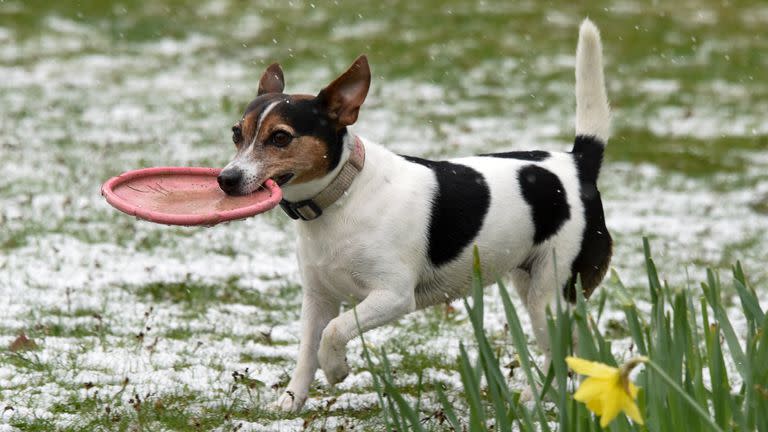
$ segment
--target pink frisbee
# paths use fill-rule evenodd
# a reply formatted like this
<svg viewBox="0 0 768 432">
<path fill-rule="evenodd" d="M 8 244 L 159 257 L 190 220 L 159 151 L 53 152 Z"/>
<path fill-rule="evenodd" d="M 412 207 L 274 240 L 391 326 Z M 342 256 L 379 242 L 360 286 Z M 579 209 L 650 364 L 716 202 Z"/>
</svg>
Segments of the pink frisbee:
<svg viewBox="0 0 768 432">
<path fill-rule="evenodd" d="M 265 212 L 277 206 L 282 198 L 282 191 L 274 181 L 268 179 L 263 188 L 251 194 L 242 196 L 228 196 L 220 188 L 216 179 L 221 169 L 197 167 L 158 167 L 129 171 L 111 179 L 103 184 L 101 192 L 109 204 L 123 212 L 155 223 L 186 226 L 201 225 L 211 226 L 223 222 L 245 218 Z"/>
</svg>

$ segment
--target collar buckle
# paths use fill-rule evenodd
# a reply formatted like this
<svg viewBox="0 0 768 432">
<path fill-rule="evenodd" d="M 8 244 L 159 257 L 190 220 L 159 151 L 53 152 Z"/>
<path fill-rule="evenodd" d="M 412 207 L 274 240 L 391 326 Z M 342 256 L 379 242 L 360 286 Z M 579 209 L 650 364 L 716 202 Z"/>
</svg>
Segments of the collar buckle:
<svg viewBox="0 0 768 432">
<path fill-rule="evenodd" d="M 283 199 L 280 203 L 282 210 L 290 217 L 295 220 L 300 219 L 306 221 L 312 220 L 322 215 L 322 209 L 312 199 L 296 202 L 291 202 Z"/>
</svg>

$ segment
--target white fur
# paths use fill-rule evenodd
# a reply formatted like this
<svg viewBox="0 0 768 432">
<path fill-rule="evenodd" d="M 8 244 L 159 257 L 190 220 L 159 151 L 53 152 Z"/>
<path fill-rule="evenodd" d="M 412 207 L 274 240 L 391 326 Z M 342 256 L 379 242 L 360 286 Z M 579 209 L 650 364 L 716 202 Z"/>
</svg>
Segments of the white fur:
<svg viewBox="0 0 768 432">
<path fill-rule="evenodd" d="M 253 139 L 250 145 L 250 151 L 252 152 L 255 147 L 256 140 L 259 134 L 263 121 L 268 115 L 275 106 L 283 101 L 278 100 L 271 103 L 265 108 L 258 118 L 256 127 Z"/>
<path fill-rule="evenodd" d="M 258 157 L 253 157 L 257 149 L 256 141 L 260 131 L 263 121 L 272 109 L 282 101 L 275 101 L 268 105 L 260 115 L 257 121 L 256 129 L 252 140 L 247 147 L 239 149 L 236 156 L 222 171 L 229 169 L 239 169 L 242 173 L 242 194 L 248 194 L 253 192 L 260 187 L 263 181 L 263 166 Z"/>
<path fill-rule="evenodd" d="M 576 98 L 577 102 L 576 135 L 590 135 L 595 136 L 606 144 L 610 134 L 610 121 L 605 120 L 610 118 L 608 99 L 606 95 L 603 72 L 602 49 L 599 32 L 597 28 L 588 18 L 581 23 L 576 59 Z"/>
<path fill-rule="evenodd" d="M 243 152 L 240 152 L 235 159 L 228 164 L 223 170 L 231 169 L 231 168 L 240 170 L 242 173 L 242 186 L 243 194 L 247 194 L 251 193 L 261 186 L 263 165 L 260 161 L 255 160 L 243 156 Z"/>
<path fill-rule="evenodd" d="M 287 388 L 295 397 L 283 394 L 277 405 L 286 410 L 294 411 L 301 408 L 318 365 L 323 369 L 329 382 L 333 384 L 343 379 L 347 373 L 345 344 L 358 334 L 357 321 L 362 332 L 391 322 L 414 310 L 465 296 L 470 285 L 472 259 L 470 246 L 466 247 L 458 258 L 438 268 L 432 266 L 427 253 L 427 237 L 432 194 L 438 183 L 432 170 L 410 162 L 374 143 L 364 140 L 367 155 L 365 167 L 349 189 L 348 194 L 326 210 L 321 218 L 297 224 L 299 264 L 304 285 L 301 344 L 296 370 Z M 555 235 L 540 245 L 533 245 L 534 228 L 529 207 L 518 188 L 517 170 L 531 162 L 512 159 L 478 157 L 455 159 L 451 162 L 467 165 L 482 173 L 491 192 L 491 204 L 480 232 L 472 242 L 478 246 L 485 273 L 491 281 L 516 269 L 532 254 L 538 257 L 527 283 L 515 285 L 531 316 L 537 339 L 543 350 L 547 350 L 545 309 L 552 305 L 570 274 L 570 264 L 578 253 L 585 222 L 580 198 L 578 178 L 571 155 L 562 153 L 537 164 L 557 174 L 564 186 L 572 216 Z M 356 304 L 357 322 L 351 309 L 338 316 L 341 302 Z M 416 284 L 440 288 L 426 293 L 416 294 Z M 558 269 L 554 268 L 556 250 Z"/>
<path fill-rule="evenodd" d="M 537 340 L 543 351 L 548 354 L 545 312 L 562 293 L 562 288 L 569 277 L 571 264 L 579 252 L 585 224 L 578 174 L 572 153 L 555 153 L 541 162 L 489 157 L 469 157 L 453 159 L 453 163 L 469 166 L 482 174 L 490 190 L 490 205 L 479 233 L 457 258 L 437 268 L 429 261 L 428 236 L 433 193 L 438 186 L 434 172 L 429 168 L 413 163 L 370 141 L 363 139 L 366 152 L 365 165 L 345 196 L 325 210 L 321 218 L 297 223 L 299 265 L 304 286 L 301 320 L 301 341 L 296 368 L 286 390 L 275 403 L 280 410 L 299 411 L 303 405 L 318 367 L 322 368 L 330 384 L 342 381 L 348 372 L 345 344 L 360 333 L 393 321 L 412 311 L 467 295 L 471 280 L 472 244 L 477 245 L 487 280 L 494 281 L 497 276 L 510 275 L 530 315 Z M 581 29 L 577 61 L 577 132 L 595 135 L 605 142 L 608 137 L 608 113 L 601 68 L 599 36 L 593 25 L 586 20 Z M 571 215 L 555 234 L 540 244 L 533 244 L 535 229 L 529 205 L 523 197 L 518 178 L 520 167 L 536 164 L 555 174 L 563 184 Z M 307 198 L 319 192 L 333 177 L 333 173 L 311 187 L 284 186 L 285 196 Z M 356 304 L 355 309 L 339 313 L 341 302 Z M 349 141 L 341 163 L 349 156 Z"/>
</svg>

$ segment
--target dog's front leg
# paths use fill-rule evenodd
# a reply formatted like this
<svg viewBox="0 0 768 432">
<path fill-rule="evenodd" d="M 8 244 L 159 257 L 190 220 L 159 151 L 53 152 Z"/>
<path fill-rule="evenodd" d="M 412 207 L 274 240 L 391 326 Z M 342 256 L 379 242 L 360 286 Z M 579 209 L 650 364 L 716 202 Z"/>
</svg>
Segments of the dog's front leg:
<svg viewBox="0 0 768 432">
<path fill-rule="evenodd" d="M 305 287 L 302 301 L 301 318 L 301 329 L 300 343 L 297 364 L 290 381 L 284 392 L 279 397 L 275 404 L 277 409 L 287 412 L 298 412 L 303 406 L 307 398 L 309 388 L 314 378 L 318 365 L 317 355 L 322 331 L 333 318 L 338 315 L 340 303 L 336 301 L 325 298 Z"/>
<path fill-rule="evenodd" d="M 360 333 L 364 332 L 395 320 L 416 309 L 413 284 L 405 284 L 401 283 L 396 285 L 397 290 L 389 288 L 374 289 L 366 298 L 353 309 L 346 311 L 328 324 L 322 334 L 318 356 L 320 366 L 324 372 L 329 383 L 333 385 L 343 380 L 349 374 L 349 369 L 346 359 L 346 343 Z"/>
</svg>

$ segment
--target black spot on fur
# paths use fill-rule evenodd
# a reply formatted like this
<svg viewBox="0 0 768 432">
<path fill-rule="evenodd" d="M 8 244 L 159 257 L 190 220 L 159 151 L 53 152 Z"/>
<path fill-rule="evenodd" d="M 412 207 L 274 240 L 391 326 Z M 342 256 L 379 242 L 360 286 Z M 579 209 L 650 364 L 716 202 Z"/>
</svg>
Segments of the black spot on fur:
<svg viewBox="0 0 768 432">
<path fill-rule="evenodd" d="M 337 131 L 335 124 L 329 117 L 317 99 L 302 99 L 280 104 L 275 107 L 279 115 L 283 116 L 299 135 L 316 137 L 328 145 L 328 150 L 327 154 L 329 163 L 329 172 L 333 170 L 339 164 L 343 148 L 343 138 L 347 133 L 346 127 Z"/>
<path fill-rule="evenodd" d="M 518 159 L 522 160 L 540 162 L 545 160 L 550 157 L 550 153 L 546 151 L 534 150 L 532 151 L 517 151 L 498 153 L 483 154 L 479 156 L 486 157 L 506 158 L 513 159 Z"/>
<path fill-rule="evenodd" d="M 577 167 L 580 183 L 581 199 L 583 204 L 586 223 L 580 250 L 571 267 L 571 277 L 564 289 L 564 297 L 571 302 L 576 302 L 576 281 L 580 276 L 585 298 L 588 298 L 604 277 L 609 265 L 612 252 L 612 239 L 606 227 L 604 213 L 601 198 L 596 184 L 602 162 L 604 150 L 604 145 L 595 137 L 581 135 L 576 137 L 572 154 Z"/>
<path fill-rule="evenodd" d="M 444 161 L 432 161 L 408 156 L 404 156 L 408 161 L 426 166 L 435 172 L 438 188 L 433 198 L 429 229 L 428 250 L 430 259 L 434 266 L 441 266 L 456 258 L 471 242 L 481 229 L 490 204 L 490 191 L 482 174 L 469 167 Z"/>
<path fill-rule="evenodd" d="M 576 136 L 572 153 L 579 172 L 579 178 L 581 182 L 591 183 L 596 184 L 599 174 L 603 159 L 604 151 L 604 144 L 595 137 L 591 136 L 578 135 Z"/>
<path fill-rule="evenodd" d="M 534 242 L 538 244 L 544 241 L 557 232 L 564 222 L 570 218 L 570 208 L 567 202 L 566 192 L 559 178 L 551 172 L 541 167 L 534 165 L 529 165 L 522 168 L 518 174 L 518 179 L 523 196 L 531 208 L 533 221 L 535 227 Z"/>
<path fill-rule="evenodd" d="M 262 111 L 269 105 L 273 102 L 281 100 L 288 100 L 289 96 L 284 94 L 276 93 L 269 93 L 258 97 L 250 102 L 244 111 L 243 118 L 250 113 L 255 111 L 257 116 L 260 116 Z"/>
</svg>

